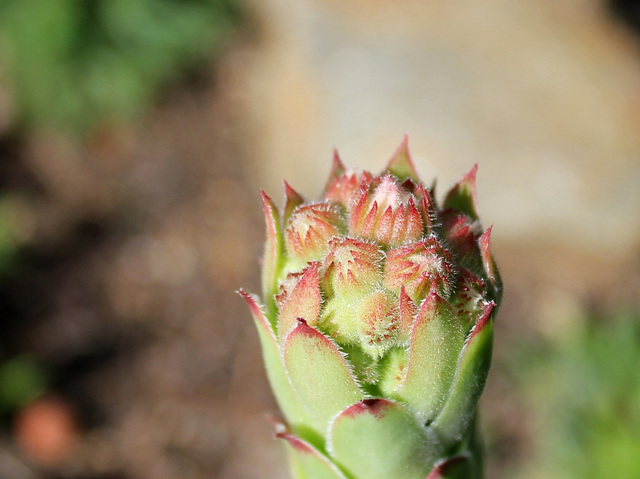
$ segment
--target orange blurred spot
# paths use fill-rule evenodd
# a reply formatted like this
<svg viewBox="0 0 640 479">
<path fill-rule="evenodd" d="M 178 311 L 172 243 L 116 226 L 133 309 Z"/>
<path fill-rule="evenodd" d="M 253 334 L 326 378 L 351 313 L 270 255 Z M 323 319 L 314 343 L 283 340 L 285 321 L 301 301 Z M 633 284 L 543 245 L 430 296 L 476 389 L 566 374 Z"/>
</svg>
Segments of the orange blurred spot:
<svg viewBox="0 0 640 479">
<path fill-rule="evenodd" d="M 46 467 L 55 467 L 67 462 L 76 447 L 78 431 L 77 424 L 70 406 L 66 401 L 53 397 L 45 397 L 36 400 L 24 407 L 15 420 L 14 427 L 15 440 L 23 453 L 36 463 Z"/>
</svg>

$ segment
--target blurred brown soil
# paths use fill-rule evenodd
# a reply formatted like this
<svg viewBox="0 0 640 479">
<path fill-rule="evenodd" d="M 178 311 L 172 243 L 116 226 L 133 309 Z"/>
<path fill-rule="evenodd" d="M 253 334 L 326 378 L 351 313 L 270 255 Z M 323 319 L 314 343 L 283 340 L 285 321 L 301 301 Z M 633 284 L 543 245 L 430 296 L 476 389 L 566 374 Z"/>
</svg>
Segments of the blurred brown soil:
<svg viewBox="0 0 640 479">
<path fill-rule="evenodd" d="M 249 316 L 241 299 L 234 293 L 240 286 L 257 291 L 256 272 L 263 230 L 259 197 L 244 147 L 248 135 L 238 118 L 235 60 L 238 50 L 212 72 L 204 72 L 198 80 L 175 87 L 142 126 L 110 126 L 94 134 L 87 146 L 50 132 L 2 143 L 3 191 L 18 198 L 21 213 L 18 227 L 25 235 L 17 265 L 1 286 L 0 306 L 3 316 L 0 350 L 7 357 L 28 351 L 48 369 L 51 389 L 71 406 L 82 429 L 75 453 L 54 467 L 37 463 L 15 445 L 8 425 L 0 437 L 0 477 L 17 479 L 38 478 L 161 478 L 264 477 L 256 467 L 267 462 L 282 468 L 278 450 L 271 447 L 270 427 L 262 414 L 273 409 Z M 266 450 L 245 451 L 241 435 L 259 434 Z M 245 460 L 255 456 L 255 466 Z"/>
</svg>

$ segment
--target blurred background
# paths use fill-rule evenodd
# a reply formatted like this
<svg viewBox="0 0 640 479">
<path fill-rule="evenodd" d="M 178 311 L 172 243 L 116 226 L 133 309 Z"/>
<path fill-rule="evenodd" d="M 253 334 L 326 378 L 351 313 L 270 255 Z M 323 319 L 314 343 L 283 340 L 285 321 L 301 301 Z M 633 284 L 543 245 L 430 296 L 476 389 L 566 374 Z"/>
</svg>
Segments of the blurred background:
<svg viewBox="0 0 640 479">
<path fill-rule="evenodd" d="M 441 193 L 478 162 L 479 199 L 485 226 L 493 224 L 494 250 L 505 280 L 505 299 L 498 322 L 495 360 L 482 406 L 489 478 L 640 478 L 640 34 L 640 3 L 632 0 L 483 0 L 457 2 L 408 0 L 89 0 L 0 1 L 0 479 L 287 478 L 284 457 L 267 418 L 276 411 L 265 379 L 256 334 L 243 301 L 233 293 L 240 287 L 257 292 L 263 228 L 258 188 L 279 199 L 283 177 L 310 199 L 320 192 L 336 146 L 346 163 L 377 172 L 385 164 L 407 131 L 417 168 L 428 181 L 436 175 Z"/>
</svg>

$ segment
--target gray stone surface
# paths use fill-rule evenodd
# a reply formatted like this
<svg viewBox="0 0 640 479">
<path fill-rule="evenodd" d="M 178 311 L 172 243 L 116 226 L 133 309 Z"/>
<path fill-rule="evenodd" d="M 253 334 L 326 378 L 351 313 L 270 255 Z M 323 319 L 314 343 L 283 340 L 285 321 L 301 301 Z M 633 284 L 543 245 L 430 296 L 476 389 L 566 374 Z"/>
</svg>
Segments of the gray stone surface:
<svg viewBox="0 0 640 479">
<path fill-rule="evenodd" d="M 346 162 L 377 171 L 392 153 L 406 131 L 420 171 L 428 178 L 437 174 L 441 192 L 476 163 L 481 164 L 478 178 L 480 202 L 485 223 L 496 223 L 495 235 L 498 240 L 532 240 L 578 246 L 589 251 L 605 246 L 616 254 L 625 254 L 638 244 L 640 199 L 640 50 L 632 37 L 603 14 L 596 0 L 570 0 L 559 2 L 520 0 L 482 0 L 457 2 L 400 0 L 393 2 L 298 0 L 275 0 L 255 4 L 262 15 L 265 39 L 253 54 L 248 79 L 250 106 L 267 190 L 279 199 L 281 178 L 286 177 L 297 188 L 311 197 L 319 192 L 328 169 L 332 147 L 338 148 Z"/>
</svg>

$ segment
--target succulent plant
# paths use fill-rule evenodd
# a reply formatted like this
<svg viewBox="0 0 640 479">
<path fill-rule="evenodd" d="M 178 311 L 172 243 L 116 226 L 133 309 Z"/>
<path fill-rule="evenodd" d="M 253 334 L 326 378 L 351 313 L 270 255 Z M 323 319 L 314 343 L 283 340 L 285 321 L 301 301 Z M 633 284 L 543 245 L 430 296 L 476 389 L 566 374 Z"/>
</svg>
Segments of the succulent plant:
<svg viewBox="0 0 640 479">
<path fill-rule="evenodd" d="M 337 153 L 321 200 L 308 202 L 285 182 L 285 204 L 280 212 L 266 193 L 262 193 L 267 235 L 262 274 L 263 307 L 256 297 L 240 290 L 249 306 L 260 337 L 268 378 L 284 418 L 276 433 L 287 448 L 293 477 L 300 479 L 421 479 L 482 477 L 481 455 L 476 428 L 477 405 L 485 383 L 491 361 L 493 321 L 501 295 L 501 278 L 490 251 L 491 227 L 483 232 L 479 217 L 475 184 L 476 166 L 448 191 L 440 208 L 434 199 L 434 187 L 426 187 L 421 181 L 409 153 L 406 136 L 386 167 L 378 176 L 345 167 Z"/>
</svg>

